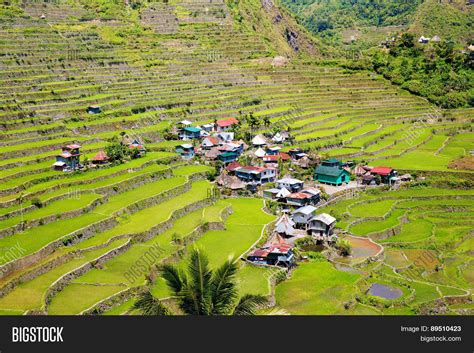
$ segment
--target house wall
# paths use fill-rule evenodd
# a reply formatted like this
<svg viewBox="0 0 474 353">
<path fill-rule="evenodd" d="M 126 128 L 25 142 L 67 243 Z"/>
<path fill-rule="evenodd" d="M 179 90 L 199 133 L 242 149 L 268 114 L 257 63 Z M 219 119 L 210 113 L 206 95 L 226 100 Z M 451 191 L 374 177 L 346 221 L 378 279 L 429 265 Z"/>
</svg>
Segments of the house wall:
<svg viewBox="0 0 474 353">
<path fill-rule="evenodd" d="M 294 214 L 293 215 L 293 220 L 295 223 L 306 224 L 311 217 L 313 216 L 312 214 L 308 215 L 305 215 L 301 213 L 296 213 Z"/>
</svg>

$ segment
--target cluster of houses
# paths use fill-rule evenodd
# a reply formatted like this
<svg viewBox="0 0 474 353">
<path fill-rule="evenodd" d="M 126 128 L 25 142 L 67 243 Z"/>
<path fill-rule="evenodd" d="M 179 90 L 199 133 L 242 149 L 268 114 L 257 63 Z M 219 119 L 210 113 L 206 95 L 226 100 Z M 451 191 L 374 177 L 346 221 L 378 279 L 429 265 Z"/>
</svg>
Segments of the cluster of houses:
<svg viewBox="0 0 474 353">
<path fill-rule="evenodd" d="M 310 187 L 304 188 L 304 182 L 298 179 L 286 177 L 276 181 L 274 188 L 263 190 L 263 198 L 276 201 L 292 206 L 301 207 L 299 206 L 314 205 L 320 201 L 320 190 L 315 188 Z"/>
<path fill-rule="evenodd" d="M 267 265 L 287 267 L 292 267 L 295 263 L 295 259 L 293 249 L 295 243 L 290 240 L 292 239 L 309 235 L 317 242 L 325 242 L 332 243 L 336 241 L 337 237 L 334 233 L 336 222 L 335 218 L 326 213 L 316 214 L 316 207 L 309 205 L 296 209 L 291 215 L 285 213 L 279 218 L 275 224 L 274 232 L 269 240 L 265 245 L 254 250 L 248 254 L 247 260 L 260 265 Z"/>
<path fill-rule="evenodd" d="M 397 171 L 392 168 L 383 166 L 376 167 L 366 166 L 357 166 L 354 170 L 354 174 L 361 179 L 362 185 L 378 185 L 382 183 L 385 184 L 391 185 L 399 181 L 411 181 L 411 176 L 407 174 L 399 177 Z"/>
<path fill-rule="evenodd" d="M 56 160 L 52 166 L 54 170 L 68 172 L 84 168 L 84 165 L 80 163 L 81 152 L 80 151 L 81 146 L 76 143 L 62 146 L 61 153 L 56 156 Z M 122 142 L 129 150 L 136 150 L 136 156 L 141 157 L 146 151 L 145 146 L 137 139 L 130 139 L 125 136 L 122 138 Z M 99 150 L 90 160 L 90 166 L 95 167 L 101 166 L 109 164 L 110 159 L 104 150 Z"/>
</svg>

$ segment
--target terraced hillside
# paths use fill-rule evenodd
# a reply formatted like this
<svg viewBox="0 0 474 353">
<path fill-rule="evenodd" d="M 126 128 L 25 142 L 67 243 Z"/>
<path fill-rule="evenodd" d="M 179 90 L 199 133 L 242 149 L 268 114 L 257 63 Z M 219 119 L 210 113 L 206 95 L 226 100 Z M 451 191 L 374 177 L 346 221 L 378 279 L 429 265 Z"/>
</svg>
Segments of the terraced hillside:
<svg viewBox="0 0 474 353">
<path fill-rule="evenodd" d="M 165 3 L 158 2 L 135 8 L 121 2 L 119 15 L 105 14 L 81 1 L 31 2 L 1 7 L 0 48 L 0 267 L 0 314 L 42 313 L 57 314 L 101 313 L 113 307 L 111 313 L 127 312 L 134 294 L 153 274 L 153 269 L 141 272 L 131 281 L 129 271 L 141 258 L 159 249 L 153 263 L 184 260 L 188 246 L 196 243 L 210 250 L 213 263 L 220 262 L 230 254 L 241 255 L 263 235 L 264 226 L 274 218 L 262 211 L 263 201 L 255 199 L 217 200 L 212 192 L 213 185 L 206 179 L 211 167 L 182 162 L 173 147 L 182 142 L 165 140 L 166 134 L 183 118 L 202 124 L 221 118 L 242 116 L 251 112 L 263 123 L 255 133 L 290 126 L 294 141 L 285 147 L 297 146 L 346 158 L 372 160 L 406 170 L 461 171 L 448 168 L 451 162 L 465 156 L 474 148 L 472 129 L 473 110 L 438 111 L 424 100 L 400 90 L 372 73 L 353 73 L 322 59 L 325 50 L 313 41 L 270 1 L 241 3 L 232 1 L 174 0 Z M 143 157 L 109 167 L 71 173 L 56 171 L 51 167 L 62 145 L 74 143 L 81 145 L 82 158 L 91 158 L 123 132 L 146 142 L 147 153 Z M 265 270 L 243 265 L 240 276 L 242 291 L 267 294 L 270 290 Z M 166 298 L 168 294 L 159 280 L 154 290 L 157 296 Z M 285 66 L 275 65 L 274 57 L 283 55 L 289 60 Z M 87 107 L 100 105 L 101 114 L 88 114 Z"/>
<path fill-rule="evenodd" d="M 352 259 L 334 257 L 335 268 L 326 262 L 312 261 L 301 265 L 290 279 L 277 286 L 276 292 L 277 304 L 293 314 L 368 314 L 372 315 L 425 314 L 461 314 L 472 313 L 472 286 L 473 282 L 472 233 L 473 191 L 450 189 L 415 187 L 404 190 L 388 191 L 373 190 L 349 197 L 321 210 L 337 217 L 338 227 L 350 234 L 353 252 Z M 369 289 L 375 284 L 384 286 L 400 293 L 394 299 L 372 294 Z M 363 239 L 369 239 L 383 247 L 371 253 L 371 247 Z"/>
</svg>

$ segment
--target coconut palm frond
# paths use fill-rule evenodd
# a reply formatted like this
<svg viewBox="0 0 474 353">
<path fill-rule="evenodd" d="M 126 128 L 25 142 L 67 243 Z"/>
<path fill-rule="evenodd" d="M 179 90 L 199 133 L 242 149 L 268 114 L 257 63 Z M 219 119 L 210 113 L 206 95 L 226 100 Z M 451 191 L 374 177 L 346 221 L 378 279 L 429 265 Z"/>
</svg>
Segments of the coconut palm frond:
<svg viewBox="0 0 474 353">
<path fill-rule="evenodd" d="M 195 305 L 195 309 L 199 314 L 208 315 L 211 313 L 210 291 L 210 283 L 212 276 L 212 272 L 210 268 L 207 256 L 198 249 L 191 250 L 188 266 L 188 274 L 190 279 L 189 288 L 193 293 L 193 298 Z"/>
<path fill-rule="evenodd" d="M 268 301 L 265 296 L 259 295 L 247 294 L 242 296 L 234 310 L 233 315 L 255 315 L 258 308 L 267 303 Z"/>
<path fill-rule="evenodd" d="M 185 274 L 175 266 L 167 264 L 162 267 L 162 275 L 166 282 L 168 286 L 172 291 L 175 295 L 179 295 L 186 286 L 187 282 L 187 279 Z"/>
<path fill-rule="evenodd" d="M 133 306 L 133 308 L 139 311 L 144 315 L 149 316 L 167 316 L 172 314 L 167 307 L 158 299 L 154 297 L 150 291 L 148 291 L 139 295 L 138 299 Z"/>
<path fill-rule="evenodd" d="M 238 292 L 235 279 L 238 268 L 237 264 L 233 258 L 229 258 L 222 266 L 215 270 L 211 282 L 211 293 L 213 309 L 213 313 L 217 315 L 223 315 L 232 313 L 236 300 L 237 302 Z"/>
</svg>

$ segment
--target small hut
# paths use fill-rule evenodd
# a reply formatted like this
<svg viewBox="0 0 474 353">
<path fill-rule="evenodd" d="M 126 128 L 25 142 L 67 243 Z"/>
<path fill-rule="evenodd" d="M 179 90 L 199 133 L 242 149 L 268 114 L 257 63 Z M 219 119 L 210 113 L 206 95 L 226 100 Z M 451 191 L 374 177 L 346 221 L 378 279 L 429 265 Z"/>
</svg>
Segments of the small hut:
<svg viewBox="0 0 474 353">
<path fill-rule="evenodd" d="M 106 153 L 102 150 L 101 150 L 91 159 L 92 163 L 96 165 L 102 165 L 108 163 L 109 159 L 109 158 Z"/>
</svg>

